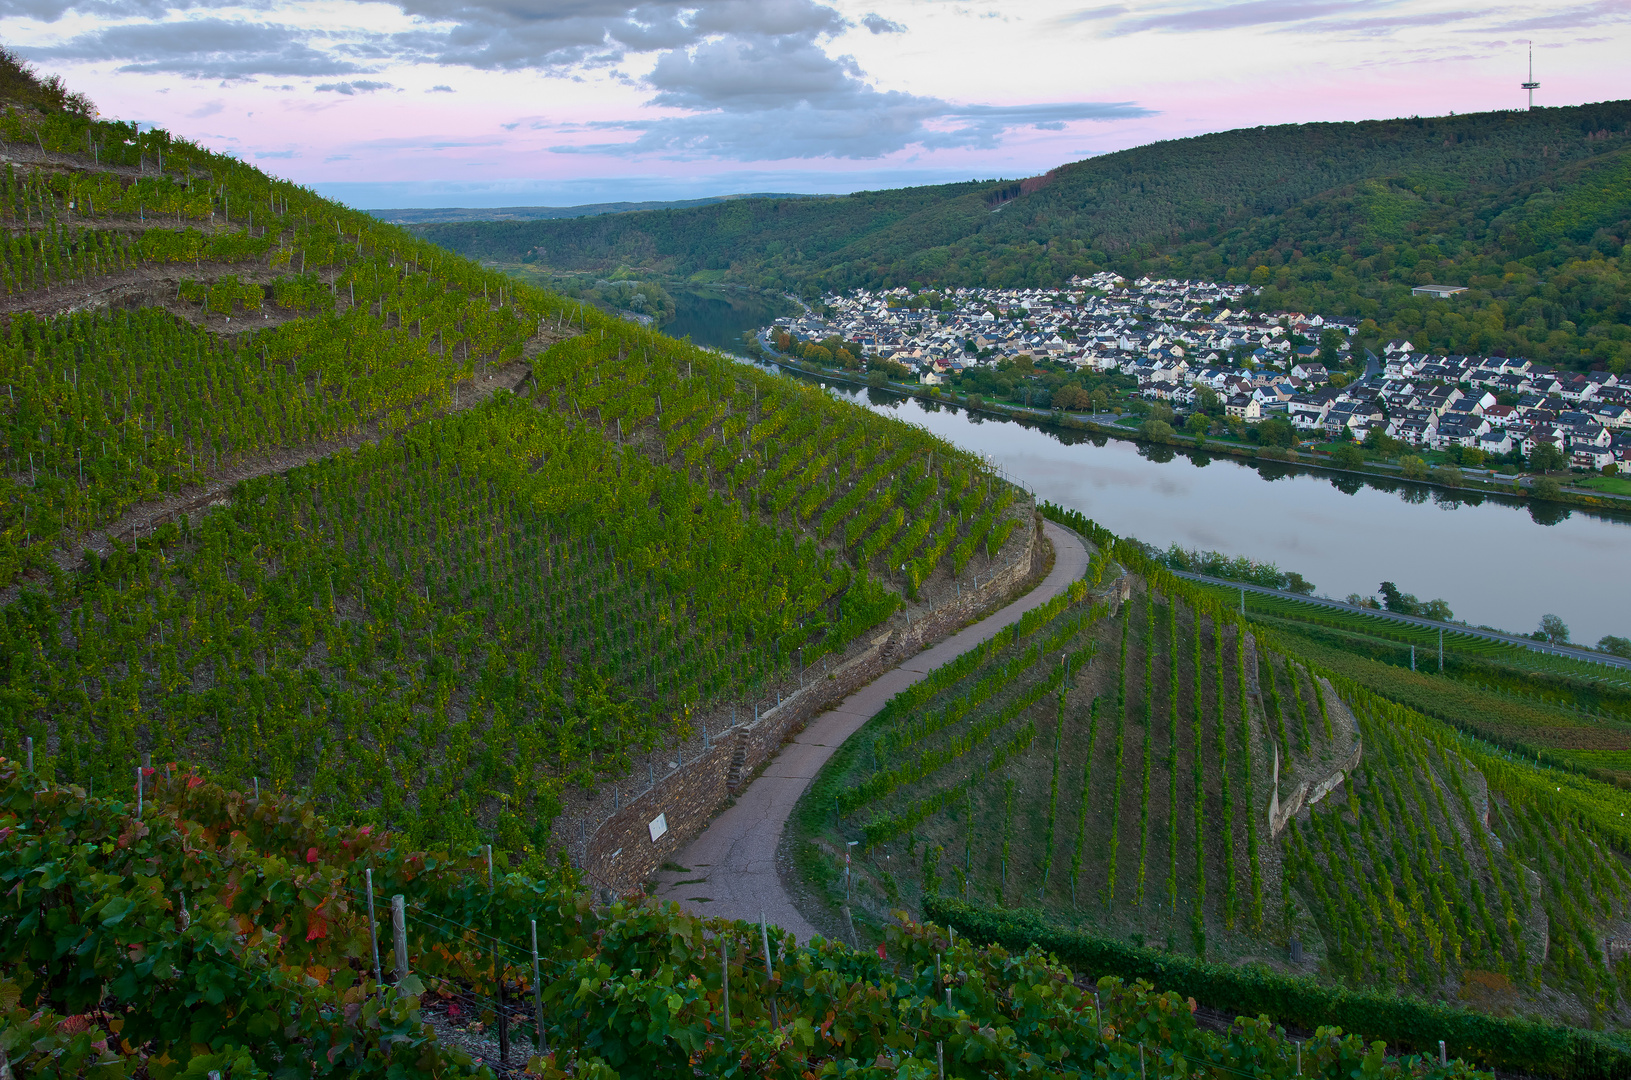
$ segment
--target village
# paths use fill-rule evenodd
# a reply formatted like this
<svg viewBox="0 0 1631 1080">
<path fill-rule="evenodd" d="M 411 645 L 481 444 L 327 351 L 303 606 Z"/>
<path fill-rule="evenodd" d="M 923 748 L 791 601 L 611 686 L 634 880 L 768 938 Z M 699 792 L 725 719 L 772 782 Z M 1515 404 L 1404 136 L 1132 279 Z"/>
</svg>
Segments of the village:
<svg viewBox="0 0 1631 1080">
<path fill-rule="evenodd" d="M 1613 473 L 1631 459 L 1631 382 L 1606 371 L 1568 372 L 1519 358 L 1431 354 L 1400 338 L 1371 349 L 1353 344 L 1361 322 L 1301 313 L 1266 314 L 1244 310 L 1250 286 L 1145 278 L 1129 282 L 1109 272 L 1071 279 L 1064 289 L 957 288 L 929 294 L 902 288 L 825 296 L 821 308 L 779 325 L 790 341 L 814 343 L 840 339 L 859 367 L 873 365 L 928 386 L 956 386 L 983 369 L 1040 368 L 1076 374 L 1084 384 L 1113 374 L 1119 394 L 1104 394 L 1093 406 L 1109 407 L 1112 400 L 1165 405 L 1176 413 L 1213 413 L 1250 426 L 1278 418 L 1288 422 L 1301 440 L 1322 443 L 1386 439 L 1424 451 L 1474 451 L 1469 458 Z M 1014 393 L 1018 404 L 1076 412 L 1090 407 L 1085 392 L 1048 392 L 1028 387 Z M 1440 298 L 1456 290 L 1424 285 L 1416 292 Z"/>
</svg>

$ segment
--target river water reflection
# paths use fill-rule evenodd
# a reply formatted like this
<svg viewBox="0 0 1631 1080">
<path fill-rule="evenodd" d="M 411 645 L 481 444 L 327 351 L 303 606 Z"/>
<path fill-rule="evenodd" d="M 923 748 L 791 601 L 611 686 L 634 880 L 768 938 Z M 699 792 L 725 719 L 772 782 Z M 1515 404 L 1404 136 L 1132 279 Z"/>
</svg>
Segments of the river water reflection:
<svg viewBox="0 0 1631 1080">
<path fill-rule="evenodd" d="M 1172 543 L 1257 558 L 1303 574 L 1325 595 L 1374 594 L 1383 579 L 1423 599 L 1443 597 L 1461 620 L 1520 632 L 1532 631 L 1546 612 L 1564 618 L 1577 642 L 1595 643 L 1602 634 L 1631 635 L 1631 522 L 1584 512 L 1399 483 L 1390 491 L 1346 477 L 1141 446 L 1129 441 L 1061 432 L 850 386 L 828 385 L 832 392 L 928 429 L 961 447 L 985 455 L 1044 499 L 1079 510 L 1118 533 L 1164 547 Z"/>
<path fill-rule="evenodd" d="M 660 327 L 662 333 L 672 337 L 689 337 L 697 345 L 740 352 L 743 346 L 742 334 L 771 324 L 795 311 L 792 305 L 778 297 L 735 290 L 674 287 L 669 290 L 676 304 L 676 316 Z"/>
</svg>

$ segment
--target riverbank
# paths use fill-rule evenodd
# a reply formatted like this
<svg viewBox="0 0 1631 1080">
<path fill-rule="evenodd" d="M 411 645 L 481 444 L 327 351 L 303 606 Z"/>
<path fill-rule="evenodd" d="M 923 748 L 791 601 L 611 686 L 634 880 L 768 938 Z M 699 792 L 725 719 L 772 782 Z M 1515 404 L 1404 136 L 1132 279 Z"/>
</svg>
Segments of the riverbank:
<svg viewBox="0 0 1631 1080">
<path fill-rule="evenodd" d="M 1394 485 L 1408 484 L 1459 494 L 1497 496 L 1540 505 L 1586 509 L 1617 515 L 1631 515 L 1631 497 L 1558 484 L 1557 497 L 1542 497 L 1530 489 L 1538 478 L 1525 476 L 1506 483 L 1461 469 L 1461 482 L 1450 484 L 1430 474 L 1424 477 L 1410 476 L 1397 464 L 1377 463 L 1361 469 L 1341 468 L 1313 453 L 1284 450 L 1282 455 L 1270 452 L 1281 448 L 1262 448 L 1210 437 L 1163 440 L 1152 439 L 1118 422 L 1106 423 L 1091 415 L 1016 406 L 938 392 L 937 388 L 888 380 L 874 381 L 855 373 L 789 359 L 759 341 L 763 361 L 789 370 L 838 382 L 1058 430 L 1109 437 L 1177 453 L 1195 451 L 1247 461 L 1267 463 L 1310 472 Z"/>
</svg>

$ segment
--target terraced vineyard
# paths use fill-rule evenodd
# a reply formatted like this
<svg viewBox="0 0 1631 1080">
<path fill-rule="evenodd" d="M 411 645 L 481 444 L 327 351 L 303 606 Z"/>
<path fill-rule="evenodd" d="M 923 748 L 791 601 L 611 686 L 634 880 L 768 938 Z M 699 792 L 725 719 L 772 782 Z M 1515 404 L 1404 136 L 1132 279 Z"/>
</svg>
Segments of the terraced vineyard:
<svg viewBox="0 0 1631 1080">
<path fill-rule="evenodd" d="M 1620 815 L 1628 798 L 1585 777 L 1552 775 L 1299 656 L 1289 640 L 1239 616 L 1237 607 L 1164 571 L 1136 545 L 1119 541 L 1078 516 L 1072 522 L 1101 546 L 1083 592 L 1022 634 L 966 656 L 895 699 L 836 755 L 799 807 L 797 849 L 801 871 L 833 904 L 844 904 L 843 844 L 859 840 L 864 857 L 849 890 L 851 916 L 862 926 L 882 924 L 896 905 L 917 913 L 947 898 L 994 910 L 1022 908 L 1106 938 L 1231 964 L 1256 961 L 1359 987 L 1452 997 L 1493 1011 L 1537 1010 L 1585 1024 L 1631 1018 L 1631 959 L 1604 941 L 1623 936 L 1631 906 L 1631 828 Z M 1131 597 L 1117 605 L 1122 572 L 1130 573 Z M 1304 959 L 1287 965 L 1293 939 Z"/>
<path fill-rule="evenodd" d="M 8 316 L 0 330 L 0 589 L 0 752 L 19 756 L 32 738 L 43 775 L 105 791 L 123 790 L 143 757 L 194 762 L 231 784 L 311 792 L 356 820 L 393 824 L 416 842 L 495 842 L 544 866 L 561 799 L 631 772 L 638 756 L 692 738 L 698 722 L 761 702 L 898 611 L 988 568 L 1030 513 L 978 460 L 922 432 L 512 281 L 241 163 L 153 130 L 14 109 L 0 117 L 10 163 L 0 181 L 0 212 L 11 229 L 0 256 Z"/>
<path fill-rule="evenodd" d="M 1252 596 L 1247 601 L 1248 620 L 1284 638 L 1293 649 L 1327 667 L 1508 752 L 1574 770 L 1623 787 L 1631 784 L 1631 692 L 1624 687 L 1619 671 L 1446 632 L 1444 671 L 1438 671 L 1436 632 L 1273 597 Z M 1223 603 L 1239 594 L 1202 585 L 1203 593 Z"/>
<path fill-rule="evenodd" d="M 1402 622 L 1380 615 L 1334 608 L 1284 597 L 1247 591 L 1246 611 L 1369 637 L 1378 637 L 1416 648 L 1423 667 L 1435 665 L 1441 638 L 1447 658 L 1452 662 L 1458 657 L 1495 663 L 1529 673 L 1552 674 L 1631 690 L 1626 671 L 1606 664 L 1596 664 L 1567 655 L 1539 652 L 1511 644 L 1459 631 L 1452 622 L 1439 629 Z M 1237 593 L 1214 586 L 1213 591 Z"/>
</svg>

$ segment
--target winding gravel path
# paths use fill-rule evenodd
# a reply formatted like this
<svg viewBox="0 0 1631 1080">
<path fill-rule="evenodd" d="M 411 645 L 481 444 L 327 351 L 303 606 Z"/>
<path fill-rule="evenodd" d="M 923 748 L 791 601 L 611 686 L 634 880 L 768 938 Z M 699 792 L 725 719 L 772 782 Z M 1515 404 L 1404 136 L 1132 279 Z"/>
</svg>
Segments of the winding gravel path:
<svg viewBox="0 0 1631 1080">
<path fill-rule="evenodd" d="M 818 933 L 799 912 L 782 884 L 775 859 L 786 821 L 795 803 L 836 749 L 896 694 L 1018 620 L 1025 613 L 1058 595 L 1086 573 L 1088 554 L 1079 537 L 1047 521 L 1044 530 L 1056 553 L 1053 568 L 1040 585 L 1013 603 L 890 670 L 815 719 L 773 758 L 761 773 L 677 858 L 689 872 L 663 871 L 657 875 L 659 897 L 675 900 L 693 914 L 758 921 L 761 914 L 805 942 Z"/>
</svg>

